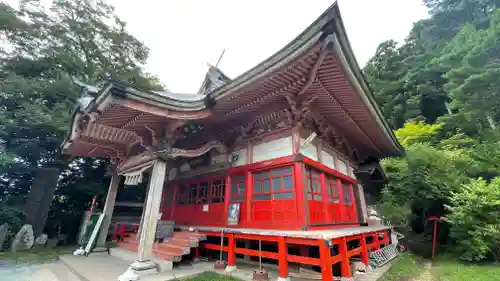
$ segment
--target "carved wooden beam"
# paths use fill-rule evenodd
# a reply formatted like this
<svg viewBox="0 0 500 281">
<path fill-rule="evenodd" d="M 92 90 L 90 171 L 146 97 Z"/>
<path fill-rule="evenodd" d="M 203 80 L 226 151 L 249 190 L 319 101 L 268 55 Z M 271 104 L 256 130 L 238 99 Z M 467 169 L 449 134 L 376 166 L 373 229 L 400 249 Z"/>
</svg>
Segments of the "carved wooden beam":
<svg viewBox="0 0 500 281">
<path fill-rule="evenodd" d="M 287 93 L 292 89 L 306 82 L 306 78 L 300 78 L 293 82 L 284 86 L 284 87 L 278 89 L 272 92 L 254 99 L 247 103 L 237 108 L 235 108 L 225 113 L 225 116 L 229 116 L 234 114 L 237 113 L 242 113 L 247 111 L 245 109 L 251 108 L 254 105 L 265 102 L 267 99 L 278 96 L 283 95 Z"/>
<path fill-rule="evenodd" d="M 212 149 L 216 149 L 222 153 L 226 153 L 227 149 L 225 145 L 220 142 L 216 141 L 210 141 L 199 148 L 191 150 L 176 148 L 167 148 L 160 150 L 154 152 L 155 155 L 163 155 L 167 158 L 188 157 L 188 158 L 197 157 L 202 155 L 206 153 Z"/>
</svg>

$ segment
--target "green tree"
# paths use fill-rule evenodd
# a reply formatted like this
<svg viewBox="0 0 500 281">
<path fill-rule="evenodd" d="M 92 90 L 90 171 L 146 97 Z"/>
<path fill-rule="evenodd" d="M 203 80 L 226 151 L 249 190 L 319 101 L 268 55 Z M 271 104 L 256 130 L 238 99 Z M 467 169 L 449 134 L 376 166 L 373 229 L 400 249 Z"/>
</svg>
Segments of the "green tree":
<svg viewBox="0 0 500 281">
<path fill-rule="evenodd" d="M 459 191 L 454 193 L 447 207 L 449 211 L 446 217 L 446 221 L 451 225 L 450 236 L 454 239 L 455 249 L 461 256 L 464 260 L 481 260 L 492 257 L 496 260 L 500 260 L 500 216 L 498 216 L 498 211 L 500 207 L 500 178 L 495 178 L 490 182 L 480 179 L 474 180 L 467 184 L 463 185 Z"/>
<path fill-rule="evenodd" d="M 405 123 L 403 127 L 395 131 L 395 134 L 399 141 L 404 147 L 408 147 L 413 144 L 420 143 L 424 143 L 431 144 L 434 138 L 438 133 L 441 127 L 441 124 L 425 124 L 422 120 L 417 122 L 409 122 Z"/>
<path fill-rule="evenodd" d="M 149 49 L 127 31 L 126 24 L 117 17 L 113 7 L 100 0 L 53 0 L 49 7 L 42 6 L 39 0 L 23 0 L 19 11 L 5 4 L 0 4 L 0 37 L 3 43 L 0 55 L 0 141 L 4 152 L 12 161 L 0 167 L 0 186 L 2 201 L 17 205 L 21 203 L 29 190 L 34 169 L 38 167 L 59 167 L 62 171 L 52 211 L 70 213 L 75 216 L 82 211 L 92 195 L 101 193 L 106 190 L 105 162 L 98 160 L 83 161 L 79 159 L 73 159 L 70 166 L 67 158 L 61 157 L 59 153 L 59 146 L 68 128 L 70 116 L 78 99 L 82 93 L 82 88 L 74 83 L 75 78 L 88 84 L 99 86 L 111 79 L 129 82 L 146 89 L 159 90 L 163 88 L 158 79 L 145 72 L 143 68 L 148 56 Z M 81 218 L 72 217 L 73 223 Z M 94 179 L 102 179 L 101 183 Z"/>
</svg>

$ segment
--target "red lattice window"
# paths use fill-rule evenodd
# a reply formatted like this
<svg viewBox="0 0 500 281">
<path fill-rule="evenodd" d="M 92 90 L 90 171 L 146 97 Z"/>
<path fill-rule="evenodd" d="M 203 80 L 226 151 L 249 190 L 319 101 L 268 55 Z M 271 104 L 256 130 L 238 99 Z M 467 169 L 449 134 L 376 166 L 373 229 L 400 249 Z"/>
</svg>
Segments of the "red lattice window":
<svg viewBox="0 0 500 281">
<path fill-rule="evenodd" d="M 331 177 L 327 177 L 326 180 L 327 190 L 328 198 L 328 202 L 331 203 L 339 203 L 339 191 L 337 185 L 337 181 L 338 179 Z"/>
<path fill-rule="evenodd" d="M 201 181 L 198 186 L 198 198 L 197 203 L 202 204 L 207 204 L 209 201 L 209 195 L 210 184 L 208 180 L 204 180 L 206 181 Z"/>
<path fill-rule="evenodd" d="M 256 200 L 271 200 L 292 199 L 294 195 L 293 194 L 294 187 L 293 180 L 293 172 L 291 167 L 284 168 L 275 169 L 268 171 L 260 172 L 253 174 L 253 198 Z"/>
<path fill-rule="evenodd" d="M 177 205 L 185 205 L 189 204 L 189 188 L 186 184 L 182 184 L 182 183 L 178 185 L 177 196 Z"/>
<path fill-rule="evenodd" d="M 223 179 L 215 179 L 211 181 L 211 202 L 214 203 L 219 203 L 224 202 L 225 190 L 225 180 Z"/>
<path fill-rule="evenodd" d="M 342 184 L 343 190 L 344 204 L 347 206 L 352 206 L 353 201 L 352 186 L 351 184 L 346 184 L 344 183 Z"/>
<path fill-rule="evenodd" d="M 236 176 L 232 176 L 231 179 L 231 202 L 242 202 L 245 200 L 246 186 L 246 177 L 243 175 L 238 175 Z"/>
<path fill-rule="evenodd" d="M 308 169 L 306 174 L 307 180 L 308 199 L 311 200 L 318 201 L 322 201 L 321 180 L 320 176 L 320 172 L 317 171 L 312 169 Z"/>
</svg>

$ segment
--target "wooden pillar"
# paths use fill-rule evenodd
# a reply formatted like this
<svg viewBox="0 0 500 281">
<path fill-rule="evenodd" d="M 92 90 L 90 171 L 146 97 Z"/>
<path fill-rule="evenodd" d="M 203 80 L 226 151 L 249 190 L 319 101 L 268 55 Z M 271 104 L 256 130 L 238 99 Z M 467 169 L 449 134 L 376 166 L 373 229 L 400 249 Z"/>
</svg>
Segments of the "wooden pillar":
<svg viewBox="0 0 500 281">
<path fill-rule="evenodd" d="M 278 270 L 279 278 L 278 280 L 289 280 L 289 276 L 288 259 L 287 261 L 288 254 L 288 250 L 284 235 L 280 237 L 278 237 L 278 260 L 279 266 Z"/>
<path fill-rule="evenodd" d="M 193 260 L 194 261 L 196 262 L 199 261 L 200 255 L 200 246 L 199 246 L 195 248 L 194 247 Z"/>
<path fill-rule="evenodd" d="M 138 254 L 138 260 L 139 262 L 152 260 L 152 249 L 156 231 L 158 215 L 158 210 L 161 202 L 161 198 L 166 172 L 166 162 L 157 158 L 154 163 L 148 190 L 148 193 L 144 210 L 143 209 L 144 217 L 141 227 Z"/>
<path fill-rule="evenodd" d="M 354 189 L 355 186 L 352 184 L 350 184 L 349 187 L 349 191 L 350 195 L 349 195 L 351 199 L 351 204 L 352 204 L 350 208 L 352 208 L 356 213 L 356 217 L 358 221 L 361 221 L 359 215 L 360 215 L 357 209 L 357 196 L 355 196 Z M 351 210 L 348 211 L 351 212 Z"/>
<path fill-rule="evenodd" d="M 173 190 L 173 194 L 171 206 L 170 220 L 176 221 L 175 220 L 174 218 L 175 214 L 175 210 L 177 203 L 177 202 L 178 184 L 176 184 L 171 187 L 175 190 Z"/>
<path fill-rule="evenodd" d="M 376 231 L 373 236 L 373 239 L 377 250 L 379 250 L 381 248 L 380 241 L 378 235 L 378 234 Z"/>
<path fill-rule="evenodd" d="M 333 274 L 331 258 L 331 250 L 327 244 L 329 242 L 326 240 L 318 240 L 319 246 L 320 257 L 321 269 L 322 277 L 322 281 L 334 281 Z"/>
<path fill-rule="evenodd" d="M 346 213 L 344 197 L 344 192 L 342 182 L 340 179 L 337 179 L 336 184 L 338 192 L 339 200 L 339 211 L 338 209 L 340 216 L 340 222 L 344 222 L 347 220 Z"/>
<path fill-rule="evenodd" d="M 369 257 L 368 250 L 366 242 L 366 236 L 365 234 L 361 234 L 360 242 L 361 248 L 361 257 L 363 264 L 367 265 L 368 267 L 369 263 Z"/>
<path fill-rule="evenodd" d="M 306 209 L 307 202 L 306 189 L 305 191 L 304 180 L 303 165 L 299 162 L 294 162 L 294 175 L 295 195 L 297 207 L 297 218 L 298 224 L 301 229 L 307 229 L 308 224 L 307 217 L 307 207 Z"/>
<path fill-rule="evenodd" d="M 248 223 L 252 222 L 252 211 L 253 191 L 253 186 L 252 173 L 248 170 L 245 175 L 245 181 L 246 181 L 245 185 L 246 191 L 245 189 L 246 194 L 245 198 L 246 202 L 246 221 L 244 222 Z"/>
<path fill-rule="evenodd" d="M 366 200 L 364 192 L 364 189 L 362 185 L 358 183 L 357 186 L 357 190 L 359 198 L 359 203 L 360 207 L 359 208 L 361 211 L 360 217 L 362 222 L 366 222 L 366 221 L 368 217 L 367 211 Z"/>
<path fill-rule="evenodd" d="M 227 234 L 228 240 L 228 255 L 226 271 L 235 269 L 236 261 L 236 251 L 235 253 L 236 248 L 236 244 L 233 233 L 229 233 Z"/>
<path fill-rule="evenodd" d="M 117 192 L 120 182 L 121 177 L 117 174 L 115 172 L 112 176 L 109 187 L 103 211 L 104 217 L 96 244 L 99 248 L 100 247 L 104 246 L 108 233 L 115 204 Z"/>
<path fill-rule="evenodd" d="M 227 225 L 228 221 L 227 221 L 229 209 L 229 205 L 231 201 L 231 178 L 228 174 L 225 179 L 225 184 L 224 203 L 224 215 L 223 220 L 224 218 L 223 224 L 226 225 Z"/>
<path fill-rule="evenodd" d="M 159 159 L 155 159 L 153 165 L 145 206 L 143 210 L 143 219 L 141 223 L 139 244 L 138 251 L 138 257 L 137 261 L 133 262 L 125 272 L 117 278 L 120 281 L 127 281 L 138 280 L 141 274 L 150 270 L 157 270 L 162 266 L 152 260 L 153 247 L 157 224 L 158 216 L 158 212 L 162 199 L 162 193 L 165 180 L 167 165 L 166 161 Z"/>
<path fill-rule="evenodd" d="M 320 175 L 320 179 L 322 196 L 323 203 L 324 221 L 325 223 L 329 223 L 333 221 L 332 216 L 334 215 L 330 212 L 329 205 L 328 186 L 327 187 L 326 177 L 325 173 L 322 172 Z"/>
<path fill-rule="evenodd" d="M 339 255 L 340 253 L 342 259 L 341 264 L 341 277 L 346 278 L 352 278 L 352 274 L 350 266 L 350 260 L 348 255 L 348 251 L 346 239 L 345 237 L 344 237 L 340 239 L 339 248 Z"/>
</svg>

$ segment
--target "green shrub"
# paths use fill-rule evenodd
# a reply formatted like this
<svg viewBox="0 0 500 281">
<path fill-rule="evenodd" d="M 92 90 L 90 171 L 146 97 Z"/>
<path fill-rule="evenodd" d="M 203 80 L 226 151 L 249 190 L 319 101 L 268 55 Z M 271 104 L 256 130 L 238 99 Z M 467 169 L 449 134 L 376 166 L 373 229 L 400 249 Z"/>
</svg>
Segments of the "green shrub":
<svg viewBox="0 0 500 281">
<path fill-rule="evenodd" d="M 500 177 L 496 177 L 490 182 L 480 179 L 473 180 L 469 183 L 464 185 L 462 189 L 458 192 L 453 193 L 450 204 L 447 208 L 449 212 L 445 219 L 451 225 L 450 230 L 450 237 L 453 238 L 456 245 L 454 248 L 460 255 L 462 259 L 471 261 L 474 260 L 478 261 L 490 258 L 500 261 L 500 218 L 499 214 L 500 206 Z"/>
</svg>

